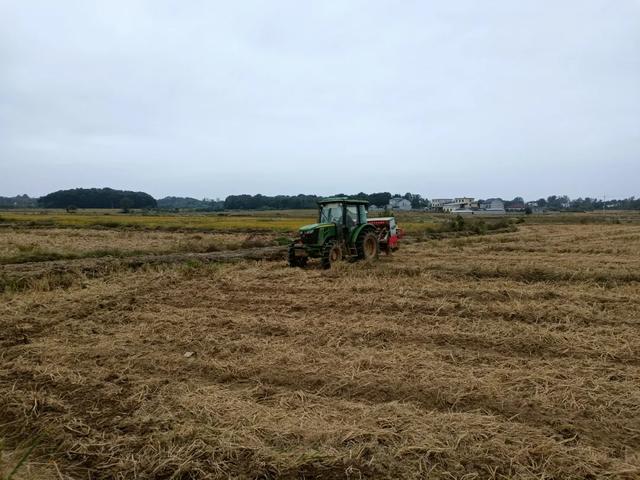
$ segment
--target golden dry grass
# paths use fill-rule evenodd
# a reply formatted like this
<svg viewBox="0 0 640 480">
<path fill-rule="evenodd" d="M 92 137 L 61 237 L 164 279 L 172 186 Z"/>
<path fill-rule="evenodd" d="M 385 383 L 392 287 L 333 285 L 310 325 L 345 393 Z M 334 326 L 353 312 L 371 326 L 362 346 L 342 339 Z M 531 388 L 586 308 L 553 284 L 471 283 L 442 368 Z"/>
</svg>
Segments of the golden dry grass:
<svg viewBox="0 0 640 480">
<path fill-rule="evenodd" d="M 94 229 L 44 228 L 33 229 L 19 228 L 5 228 L 0 230 L 0 264 L 14 263 L 62 258 L 99 257 L 109 255 L 124 256 L 146 254 L 156 254 L 180 252 L 208 252 L 237 249 L 246 246 L 260 246 L 275 245 L 276 234 L 219 233 L 205 232 L 181 233 L 152 231 L 106 229 L 98 230 Z"/>
<path fill-rule="evenodd" d="M 331 271 L 290 269 L 278 262 L 204 266 L 177 266 L 117 272 L 52 291 L 34 289 L 0 296 L 0 428 L 11 450 L 38 436 L 42 439 L 28 466 L 36 469 L 21 478 L 47 478 L 52 471 L 67 478 L 547 478 L 640 478 L 640 225 L 527 225 L 514 233 L 413 243 L 374 264 L 344 264 Z"/>
<path fill-rule="evenodd" d="M 309 210 L 258 211 L 217 214 L 198 214 L 194 213 L 176 214 L 123 214 L 111 211 L 82 211 L 82 213 L 70 214 L 55 210 L 44 210 L 40 211 L 0 211 L 0 222 L 17 226 L 47 227 L 52 228 L 58 227 L 79 229 L 88 228 L 129 229 L 210 232 L 254 232 L 288 234 L 296 232 L 298 227 L 317 222 L 317 212 Z M 450 217 L 441 215 L 436 217 L 422 212 L 416 212 L 412 214 L 400 214 L 402 225 L 406 232 L 417 233 L 429 229 L 435 229 Z M 378 211 L 374 216 L 384 214 Z"/>
<path fill-rule="evenodd" d="M 119 228 L 209 231 L 238 231 L 287 232 L 294 231 L 301 225 L 315 222 L 315 216 L 306 211 L 296 216 L 282 215 L 275 211 L 271 216 L 265 215 L 248 214 L 240 215 L 214 214 L 147 214 L 130 214 L 106 213 L 96 211 L 92 212 L 71 214 L 54 211 L 45 210 L 34 212 L 2 212 L 0 216 L 4 222 L 37 226 L 56 226 L 78 228 L 93 228 L 97 227 L 114 228 Z"/>
</svg>

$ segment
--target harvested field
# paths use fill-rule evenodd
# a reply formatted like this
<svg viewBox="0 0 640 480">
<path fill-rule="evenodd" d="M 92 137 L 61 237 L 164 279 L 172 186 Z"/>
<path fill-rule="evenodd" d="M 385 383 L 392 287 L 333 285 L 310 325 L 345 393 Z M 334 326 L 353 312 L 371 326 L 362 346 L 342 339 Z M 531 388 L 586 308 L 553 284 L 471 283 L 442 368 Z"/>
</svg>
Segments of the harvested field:
<svg viewBox="0 0 640 480">
<path fill-rule="evenodd" d="M 113 272 L 126 269 L 135 270 L 146 267 L 173 264 L 187 265 L 193 268 L 208 263 L 232 263 L 249 260 L 282 260 L 286 258 L 287 246 L 269 246 L 265 247 L 235 249 L 217 252 L 203 253 L 183 253 L 142 255 L 120 258 L 109 257 L 95 258 L 89 258 L 21 263 L 0 266 L 0 291 L 17 291 L 33 289 L 40 290 L 49 290 L 79 284 L 83 285 L 85 280 L 106 275 Z"/>
<path fill-rule="evenodd" d="M 294 230 L 301 224 L 313 222 L 316 214 L 310 212 L 292 213 L 282 214 L 273 212 L 270 216 L 251 213 L 229 215 L 225 214 L 132 214 L 104 213 L 93 211 L 71 214 L 46 210 L 38 212 L 13 212 L 9 211 L 0 213 L 0 222 L 8 224 L 25 225 L 33 227 L 101 228 L 154 229 L 167 231 L 226 232 L 289 232 Z"/>
<path fill-rule="evenodd" d="M 108 229 L 99 230 L 93 229 L 74 229 L 46 228 L 36 229 L 14 228 L 0 229 L 0 264 L 22 263 L 26 262 L 106 256 L 127 256 L 149 254 L 164 254 L 182 252 L 194 252 L 201 253 L 264 246 L 276 245 L 277 236 L 273 234 L 221 233 L 202 232 L 186 233 L 174 233 L 170 232 Z"/>
<path fill-rule="evenodd" d="M 25 290 L 0 294 L 0 431 L 4 439 L 5 472 L 35 438 L 39 443 L 16 478 L 466 478 L 569 479 L 640 477 L 640 225 L 632 224 L 521 225 L 518 232 L 410 243 L 393 256 L 371 264 L 344 264 L 333 270 L 287 268 L 282 261 L 223 264 L 176 264 L 117 269 L 58 288 L 36 284 Z"/>
<path fill-rule="evenodd" d="M 17 212 L 11 211 L 0 212 L 0 225 L 16 228 L 47 228 L 86 229 L 119 229 L 129 231 L 141 230 L 147 232 L 151 230 L 190 233 L 209 233 L 271 234 L 286 235 L 296 231 L 299 226 L 317 221 L 317 212 L 309 210 L 271 211 L 260 212 L 252 211 L 216 214 L 126 214 L 111 212 L 85 211 L 81 213 L 69 214 L 58 211 L 45 210 Z M 418 212 L 412 213 L 398 212 L 405 231 L 412 234 L 419 234 L 430 232 L 448 231 L 451 216 L 441 214 L 435 215 Z M 504 218 L 487 219 L 490 223 L 505 222 Z M 382 216 L 384 211 L 371 214 Z"/>
</svg>

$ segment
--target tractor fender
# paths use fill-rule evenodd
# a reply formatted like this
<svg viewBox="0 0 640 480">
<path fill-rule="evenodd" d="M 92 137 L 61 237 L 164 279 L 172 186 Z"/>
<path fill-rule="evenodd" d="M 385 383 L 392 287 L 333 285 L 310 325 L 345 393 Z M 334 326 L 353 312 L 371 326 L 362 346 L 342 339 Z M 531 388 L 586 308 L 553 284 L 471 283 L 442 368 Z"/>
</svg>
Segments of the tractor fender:
<svg viewBox="0 0 640 480">
<path fill-rule="evenodd" d="M 375 233 L 376 231 L 375 227 L 369 224 L 362 224 L 354 229 L 351 233 L 349 239 L 349 244 L 354 245 L 357 239 L 360 235 L 365 233 L 367 232 L 371 232 Z"/>
</svg>

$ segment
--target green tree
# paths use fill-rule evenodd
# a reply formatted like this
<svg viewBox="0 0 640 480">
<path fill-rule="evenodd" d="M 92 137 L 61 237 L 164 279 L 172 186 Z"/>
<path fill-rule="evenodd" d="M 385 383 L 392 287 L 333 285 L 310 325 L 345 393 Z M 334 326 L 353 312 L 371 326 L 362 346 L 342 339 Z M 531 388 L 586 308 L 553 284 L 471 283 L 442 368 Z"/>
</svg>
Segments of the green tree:
<svg viewBox="0 0 640 480">
<path fill-rule="evenodd" d="M 133 203 L 131 208 L 156 208 L 157 204 L 156 200 L 148 194 L 143 192 L 139 192 L 116 190 L 109 188 L 93 188 L 89 189 L 77 188 L 78 189 L 61 190 L 48 194 L 38 199 L 38 205 L 45 208 L 65 208 L 70 205 L 74 205 L 80 208 L 117 208 L 124 197 L 128 197 Z"/>
<path fill-rule="evenodd" d="M 130 209 L 133 207 L 134 203 L 129 197 L 125 197 L 120 200 L 120 209 L 121 207 L 123 213 L 129 213 Z"/>
</svg>

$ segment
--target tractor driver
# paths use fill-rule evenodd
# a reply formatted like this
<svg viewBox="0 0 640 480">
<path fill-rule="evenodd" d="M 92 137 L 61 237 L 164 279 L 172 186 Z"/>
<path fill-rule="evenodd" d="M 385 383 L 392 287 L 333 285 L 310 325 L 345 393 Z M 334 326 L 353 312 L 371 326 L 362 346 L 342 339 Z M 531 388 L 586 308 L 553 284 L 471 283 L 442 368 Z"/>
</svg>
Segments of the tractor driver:
<svg viewBox="0 0 640 480">
<path fill-rule="evenodd" d="M 357 225 L 357 218 L 358 214 L 356 206 L 347 206 L 346 209 L 346 224 L 347 228 L 351 229 Z"/>
</svg>

